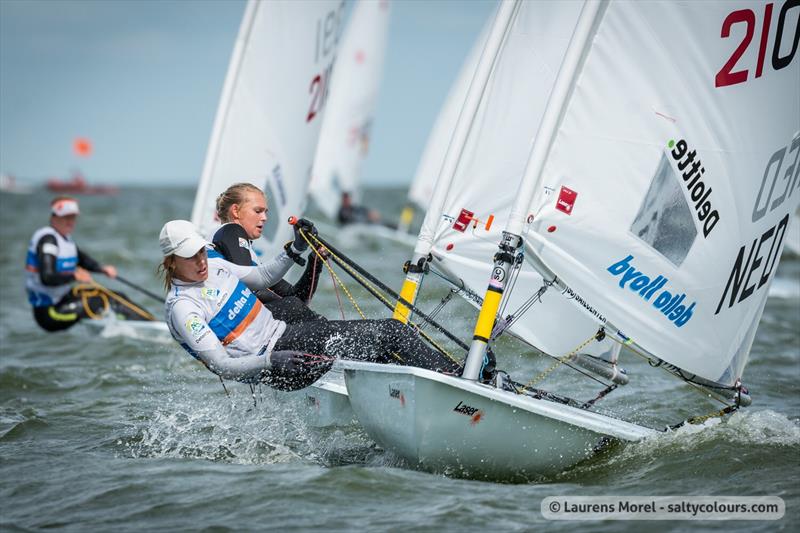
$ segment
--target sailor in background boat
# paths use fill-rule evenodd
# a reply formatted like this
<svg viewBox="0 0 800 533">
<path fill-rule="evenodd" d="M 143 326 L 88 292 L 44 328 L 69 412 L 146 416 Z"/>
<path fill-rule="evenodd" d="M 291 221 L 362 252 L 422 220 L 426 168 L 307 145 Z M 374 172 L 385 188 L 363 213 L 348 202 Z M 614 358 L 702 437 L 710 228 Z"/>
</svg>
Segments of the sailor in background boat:
<svg viewBox="0 0 800 533">
<path fill-rule="evenodd" d="M 118 273 L 113 265 L 102 265 L 79 249 L 71 238 L 79 213 L 79 206 L 76 199 L 60 195 L 52 201 L 50 207 L 51 213 L 50 224 L 37 230 L 31 238 L 26 258 L 26 288 L 37 325 L 48 331 L 57 331 L 67 329 L 83 318 L 101 318 L 110 308 L 119 318 L 131 320 L 150 320 L 150 314 L 131 302 L 122 293 L 114 293 L 94 283 L 90 272 L 102 273 L 113 279 Z"/>
<path fill-rule="evenodd" d="M 337 220 L 341 225 L 354 224 L 379 224 L 396 230 L 398 226 L 382 220 L 379 212 L 364 206 L 354 204 L 351 196 L 349 192 L 342 192 L 340 208 L 337 215 Z"/>
<path fill-rule="evenodd" d="M 266 197 L 262 190 L 250 183 L 235 183 L 219 195 L 216 201 L 217 218 L 224 224 L 216 232 L 212 238 L 214 249 L 209 252 L 209 258 L 219 254 L 226 260 L 238 265 L 247 266 L 256 266 L 260 264 L 260 259 L 253 248 L 252 241 L 260 238 L 267 219 L 268 206 Z M 281 278 L 267 289 L 257 291 L 256 296 L 268 308 L 275 318 L 288 323 L 310 320 L 324 320 L 324 318 L 307 307 L 316 289 L 323 263 L 315 254 L 313 260 L 309 261 L 301 278 L 293 285 Z M 308 247 L 304 239 L 300 238 L 293 243 L 287 243 L 284 249 L 294 262 L 302 266 L 306 261 L 300 256 Z M 310 229 L 313 225 L 301 218 L 299 222 L 301 228 Z M 293 253 L 293 248 L 297 249 L 298 253 Z"/>
<path fill-rule="evenodd" d="M 165 305 L 166 321 L 172 335 L 182 347 L 220 377 L 248 383 L 261 382 L 282 390 L 295 390 L 310 385 L 329 369 L 336 357 L 376 362 L 404 364 L 453 373 L 461 372 L 460 366 L 427 346 L 411 328 L 392 319 L 382 320 L 335 321 L 319 320 L 289 324 L 275 318 L 253 293 L 271 286 L 285 274 L 294 263 L 285 250 L 268 263 L 255 266 L 241 266 L 207 254 L 207 243 L 190 221 L 174 220 L 164 224 L 160 234 L 160 245 L 164 258 L 161 267 L 168 293 Z M 296 243 L 300 232 L 296 229 Z"/>
</svg>

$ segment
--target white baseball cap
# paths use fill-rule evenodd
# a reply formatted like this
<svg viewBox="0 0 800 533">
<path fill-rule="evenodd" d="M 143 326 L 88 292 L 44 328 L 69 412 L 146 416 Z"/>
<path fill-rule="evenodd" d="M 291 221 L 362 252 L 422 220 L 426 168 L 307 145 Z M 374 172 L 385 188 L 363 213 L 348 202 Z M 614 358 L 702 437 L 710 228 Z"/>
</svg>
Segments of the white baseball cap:
<svg viewBox="0 0 800 533">
<path fill-rule="evenodd" d="M 164 256 L 175 255 L 184 258 L 188 258 L 192 257 L 201 249 L 209 244 L 200 234 L 196 228 L 191 222 L 184 220 L 173 220 L 168 222 L 162 227 L 159 238 L 160 247 Z"/>
<path fill-rule="evenodd" d="M 79 208 L 77 200 L 70 198 L 61 198 L 51 203 L 51 213 L 56 216 L 62 217 L 72 215 L 79 215 Z"/>
</svg>

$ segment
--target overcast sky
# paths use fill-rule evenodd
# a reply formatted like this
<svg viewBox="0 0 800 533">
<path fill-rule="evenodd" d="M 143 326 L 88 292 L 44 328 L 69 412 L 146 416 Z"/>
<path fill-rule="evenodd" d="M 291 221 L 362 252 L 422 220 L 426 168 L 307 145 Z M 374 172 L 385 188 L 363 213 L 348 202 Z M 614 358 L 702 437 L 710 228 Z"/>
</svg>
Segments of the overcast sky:
<svg viewBox="0 0 800 533">
<path fill-rule="evenodd" d="M 15 175 L 18 180 L 40 181 L 52 177 L 68 177 L 74 169 L 80 169 L 91 183 L 193 184 L 200 175 L 225 74 L 245 5 L 244 0 L 0 0 L 0 172 Z M 394 0 L 383 84 L 363 179 L 368 184 L 405 184 L 411 180 L 433 121 L 462 62 L 494 8 L 495 0 Z M 93 141 L 92 156 L 82 159 L 73 153 L 73 139 L 83 136 Z"/>
</svg>

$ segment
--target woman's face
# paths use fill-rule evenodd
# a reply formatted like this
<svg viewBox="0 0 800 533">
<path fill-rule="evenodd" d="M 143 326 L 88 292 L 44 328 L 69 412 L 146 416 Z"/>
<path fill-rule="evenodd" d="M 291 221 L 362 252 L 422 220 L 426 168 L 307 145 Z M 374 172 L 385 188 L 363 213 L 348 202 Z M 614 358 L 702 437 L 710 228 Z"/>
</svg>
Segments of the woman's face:
<svg viewBox="0 0 800 533">
<path fill-rule="evenodd" d="M 193 256 L 189 258 L 184 258 L 175 256 L 175 270 L 174 274 L 177 279 L 186 282 L 204 282 L 208 277 L 208 273 L 207 254 L 204 246 Z"/>
<path fill-rule="evenodd" d="M 234 204 L 231 208 L 231 221 L 240 224 L 244 229 L 249 239 L 254 240 L 260 238 L 263 231 L 263 227 L 267 219 L 267 208 L 265 196 L 263 194 L 251 191 L 246 191 L 244 201 L 240 204 Z"/>
</svg>

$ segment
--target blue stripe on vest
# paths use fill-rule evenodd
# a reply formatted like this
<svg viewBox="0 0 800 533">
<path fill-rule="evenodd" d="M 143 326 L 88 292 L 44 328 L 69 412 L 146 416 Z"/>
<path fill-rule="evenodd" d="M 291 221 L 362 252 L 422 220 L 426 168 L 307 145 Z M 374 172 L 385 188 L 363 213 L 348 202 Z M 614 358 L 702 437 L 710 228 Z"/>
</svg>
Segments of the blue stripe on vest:
<svg viewBox="0 0 800 533">
<path fill-rule="evenodd" d="M 55 266 L 57 272 L 74 272 L 78 264 L 78 260 L 77 256 L 61 258 L 57 257 Z M 26 257 L 26 266 L 31 266 L 38 269 L 39 267 L 38 258 L 36 253 L 29 250 Z"/>
<path fill-rule="evenodd" d="M 32 307 L 46 307 L 54 304 L 53 300 L 47 294 L 34 292 L 35 291 L 28 290 L 28 299 Z"/>
<path fill-rule="evenodd" d="M 256 297 L 240 280 L 236 287 L 223 306 L 220 310 L 210 321 L 209 325 L 217 338 L 221 341 L 240 324 L 249 313 L 257 301 Z"/>
<path fill-rule="evenodd" d="M 56 263 L 56 272 L 74 272 L 78 264 L 78 258 L 75 256 L 72 257 L 62 258 L 57 258 Z"/>
<path fill-rule="evenodd" d="M 207 247 L 207 255 L 208 259 L 217 258 L 221 259 L 225 259 L 225 257 L 219 253 L 219 252 L 214 249 L 209 247 L 208 249 Z"/>
</svg>

